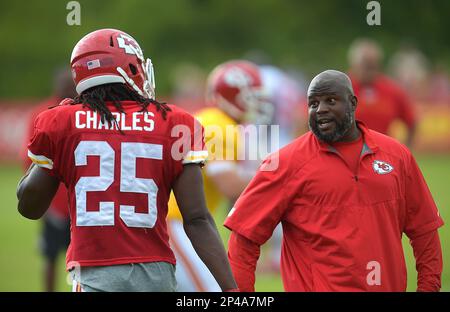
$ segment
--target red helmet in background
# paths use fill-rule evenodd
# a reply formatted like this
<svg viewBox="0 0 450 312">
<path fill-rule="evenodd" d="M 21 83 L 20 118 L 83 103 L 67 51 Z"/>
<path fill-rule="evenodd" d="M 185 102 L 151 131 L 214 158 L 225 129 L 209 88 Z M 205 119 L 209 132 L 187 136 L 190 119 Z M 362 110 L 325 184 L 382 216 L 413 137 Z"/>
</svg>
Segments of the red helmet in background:
<svg viewBox="0 0 450 312">
<path fill-rule="evenodd" d="M 92 87 L 110 83 L 123 83 L 142 96 L 153 99 L 155 98 L 155 83 L 152 63 L 150 59 L 145 60 L 141 49 L 137 42 L 129 35 L 119 30 L 111 29 L 102 29 L 90 33 L 83 37 L 74 47 L 71 57 L 71 63 L 72 75 L 76 86 L 76 90 L 78 94 Z"/>
<path fill-rule="evenodd" d="M 211 73 L 208 78 L 207 84 L 208 100 L 219 107 L 235 120 L 242 122 L 249 122 L 261 124 L 266 124 L 270 123 L 273 117 L 274 109 L 273 105 L 269 101 L 263 86 L 262 79 L 258 66 L 248 61 L 238 60 L 234 60 L 218 65 Z"/>
</svg>

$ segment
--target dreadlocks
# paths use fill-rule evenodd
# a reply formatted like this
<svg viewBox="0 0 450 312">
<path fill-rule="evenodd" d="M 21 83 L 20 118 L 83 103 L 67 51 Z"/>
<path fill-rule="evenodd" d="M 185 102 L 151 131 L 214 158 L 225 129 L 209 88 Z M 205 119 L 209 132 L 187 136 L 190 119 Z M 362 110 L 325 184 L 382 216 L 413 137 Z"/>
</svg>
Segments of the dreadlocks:
<svg viewBox="0 0 450 312">
<path fill-rule="evenodd" d="M 92 110 L 100 114 L 102 122 L 115 123 L 120 130 L 120 128 L 116 119 L 106 105 L 105 102 L 110 100 L 120 113 L 125 113 L 122 106 L 121 101 L 128 100 L 137 102 L 141 107 L 140 112 L 147 112 L 147 107 L 151 104 L 156 105 L 157 111 L 161 111 L 163 119 L 166 119 L 167 112 L 172 110 L 165 102 L 159 102 L 156 100 L 145 98 L 121 83 L 111 83 L 93 87 L 85 91 L 74 99 L 73 104 L 83 104 L 83 107 L 87 107 Z"/>
</svg>

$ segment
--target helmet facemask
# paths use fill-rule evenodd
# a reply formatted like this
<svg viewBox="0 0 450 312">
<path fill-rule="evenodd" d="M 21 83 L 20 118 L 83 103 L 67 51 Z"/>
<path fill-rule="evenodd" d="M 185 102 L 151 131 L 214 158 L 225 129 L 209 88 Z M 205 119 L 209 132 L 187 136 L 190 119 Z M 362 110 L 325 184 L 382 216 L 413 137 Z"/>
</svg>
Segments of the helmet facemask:
<svg viewBox="0 0 450 312">
<path fill-rule="evenodd" d="M 151 99 L 155 99 L 155 85 L 154 68 L 152 62 L 150 58 L 146 58 L 145 67 L 143 62 L 143 68 L 145 77 L 143 86 L 144 92 L 147 96 L 147 97 Z"/>
<path fill-rule="evenodd" d="M 246 109 L 244 119 L 248 122 L 255 124 L 269 124 L 272 122 L 274 114 L 274 106 L 268 99 L 267 93 L 262 89 L 249 88 L 251 89 L 245 89 L 241 91 L 237 98 L 243 105 Z"/>
<path fill-rule="evenodd" d="M 135 54 L 138 60 L 138 66 L 141 66 L 141 70 L 143 75 L 143 86 L 141 90 L 134 80 L 129 77 L 124 69 L 119 66 L 117 70 L 119 73 L 131 87 L 134 90 L 140 95 L 150 99 L 155 99 L 155 85 L 154 70 L 152 62 L 150 58 L 144 59 L 142 50 L 134 39 L 121 34 L 117 39 L 119 43 L 119 46 L 125 47 L 124 38 L 130 39 L 137 44 L 136 46 L 131 44 L 126 45 L 125 52 L 131 54 Z"/>
</svg>

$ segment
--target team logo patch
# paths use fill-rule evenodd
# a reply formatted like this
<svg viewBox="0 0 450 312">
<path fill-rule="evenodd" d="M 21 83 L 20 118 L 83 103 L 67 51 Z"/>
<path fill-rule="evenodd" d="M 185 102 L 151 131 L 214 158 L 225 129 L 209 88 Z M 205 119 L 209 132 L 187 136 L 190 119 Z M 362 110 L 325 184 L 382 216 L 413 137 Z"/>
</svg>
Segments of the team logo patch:
<svg viewBox="0 0 450 312">
<path fill-rule="evenodd" d="M 390 164 L 384 161 L 376 160 L 375 159 L 372 165 L 374 171 L 378 174 L 387 174 L 393 171 L 394 169 L 394 167 Z"/>
</svg>

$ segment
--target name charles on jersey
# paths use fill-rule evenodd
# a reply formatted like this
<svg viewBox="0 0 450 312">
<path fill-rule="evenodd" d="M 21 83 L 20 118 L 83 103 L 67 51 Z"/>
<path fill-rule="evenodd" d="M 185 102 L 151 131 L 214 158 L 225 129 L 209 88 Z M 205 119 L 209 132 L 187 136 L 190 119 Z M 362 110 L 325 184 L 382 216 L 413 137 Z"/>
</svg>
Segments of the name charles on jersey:
<svg viewBox="0 0 450 312">
<path fill-rule="evenodd" d="M 78 129 L 115 130 L 130 131 L 145 131 L 150 132 L 154 130 L 154 113 L 150 112 L 135 112 L 128 114 L 117 112 L 112 112 L 112 114 L 118 123 L 110 123 L 106 121 L 103 122 L 96 112 L 92 111 L 75 111 L 75 127 Z"/>
<path fill-rule="evenodd" d="M 278 125 L 270 125 L 271 132 L 270 145 L 267 140 L 268 125 L 226 125 L 225 129 L 219 125 L 211 124 L 204 127 L 203 132 L 200 123 L 193 123 L 193 128 L 183 123 L 175 124 L 169 129 L 171 138 L 175 138 L 171 148 L 172 157 L 177 160 L 183 159 L 183 151 L 189 150 L 192 143 L 197 144 L 204 141 L 209 154 L 209 160 L 259 160 L 265 158 L 269 153 L 269 145 L 277 151 L 279 144 L 278 137 Z M 155 130 L 155 120 L 158 120 L 153 112 L 132 112 L 128 113 L 118 112 L 111 112 L 116 122 L 102 121 L 99 114 L 94 111 L 78 110 L 74 112 L 75 129 L 116 130 L 125 131 L 142 131 L 151 132 Z M 277 168 L 278 162 L 276 158 L 275 160 L 263 169 L 269 171 Z"/>
</svg>

